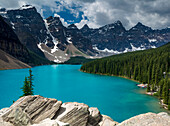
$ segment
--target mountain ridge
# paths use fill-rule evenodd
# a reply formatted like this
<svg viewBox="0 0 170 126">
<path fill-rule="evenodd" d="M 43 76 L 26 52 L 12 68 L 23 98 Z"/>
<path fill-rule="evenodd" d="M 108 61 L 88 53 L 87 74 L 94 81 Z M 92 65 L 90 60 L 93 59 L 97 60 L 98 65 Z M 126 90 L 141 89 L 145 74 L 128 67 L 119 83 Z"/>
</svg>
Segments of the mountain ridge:
<svg viewBox="0 0 170 126">
<path fill-rule="evenodd" d="M 103 57 L 116 54 L 133 51 L 159 47 L 167 43 L 170 39 L 170 28 L 159 30 L 154 30 L 150 27 L 146 26 L 139 22 L 135 26 L 128 30 L 126 30 L 122 23 L 119 20 L 115 22 L 98 28 L 92 29 L 86 24 L 79 30 L 75 24 L 70 24 L 67 28 L 63 25 L 59 17 L 50 16 L 46 19 L 43 19 L 41 15 L 37 11 L 35 7 L 27 5 L 15 10 L 7 10 L 1 9 L 0 13 L 5 19 L 7 23 L 11 25 L 11 26 L 19 37 L 20 41 L 28 48 L 35 53 L 39 55 L 47 58 L 48 60 L 60 62 L 64 62 L 75 55 L 66 56 L 66 50 L 69 44 L 73 44 L 78 50 L 87 55 L 86 58 L 94 57 L 93 58 L 99 57 Z M 48 52 L 51 58 L 45 54 L 40 45 L 45 45 L 49 49 L 44 52 Z M 63 57 L 62 61 L 59 57 Z"/>
</svg>

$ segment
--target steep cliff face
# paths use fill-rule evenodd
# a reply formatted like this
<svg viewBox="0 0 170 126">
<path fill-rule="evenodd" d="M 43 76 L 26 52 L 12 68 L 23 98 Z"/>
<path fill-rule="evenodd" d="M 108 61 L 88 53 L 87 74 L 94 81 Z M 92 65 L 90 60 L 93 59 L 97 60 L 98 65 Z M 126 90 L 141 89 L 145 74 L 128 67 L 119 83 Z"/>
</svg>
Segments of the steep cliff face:
<svg viewBox="0 0 170 126">
<path fill-rule="evenodd" d="M 14 125 L 15 126 L 117 126 L 115 125 L 122 126 L 147 126 L 145 125 L 152 126 L 169 126 L 170 124 L 170 116 L 166 113 L 161 113 L 157 114 L 151 113 L 142 114 L 131 118 L 120 123 L 114 121 L 109 117 L 105 115 L 101 115 L 99 110 L 96 108 L 91 107 L 91 108 L 87 105 L 86 104 L 74 102 L 64 103 L 55 99 L 41 97 L 41 96 L 36 95 L 34 96 L 25 96 L 16 101 L 10 108 L 5 108 L 0 110 L 0 125 L 10 126 Z"/>
<path fill-rule="evenodd" d="M 54 38 L 57 42 L 56 41 L 57 45 L 57 46 L 60 50 L 65 51 L 67 49 L 68 45 L 73 44 L 77 49 L 86 54 L 93 55 L 89 53 L 92 52 L 93 52 L 92 45 L 91 41 L 83 36 L 80 31 L 77 27 L 76 25 L 72 24 L 67 27 L 64 27 L 62 23 L 61 22 L 59 17 L 53 17 L 51 16 L 45 20 L 47 27 L 48 25 L 47 29 L 48 29 L 50 33 Z"/>
<path fill-rule="evenodd" d="M 45 42 L 45 41 L 47 37 L 49 38 L 51 37 L 47 34 L 47 30 L 44 24 L 44 22 L 40 14 L 38 13 L 37 12 L 36 8 L 28 5 L 15 10 L 9 10 L 5 11 L 5 14 L 1 16 L 4 16 L 6 23 L 7 21 L 10 26 L 11 24 L 11 26 L 19 38 L 19 39 L 21 42 L 23 44 L 29 49 L 35 53 L 41 56 L 45 56 L 44 55 L 40 50 L 37 45 L 40 42 Z"/>
<path fill-rule="evenodd" d="M 22 44 L 13 30 L 4 20 L 0 15 L 0 49 L 16 58 L 17 59 L 23 62 L 33 66 L 36 65 L 47 64 L 50 62 L 48 61 L 47 60 L 42 58 L 31 52 Z"/>
<path fill-rule="evenodd" d="M 28 51 L 20 42 L 17 36 L 13 31 L 11 27 L 6 23 L 5 22 L 1 16 L 0 17 L 0 49 L 1 49 L 6 52 L 20 60 L 24 62 L 25 62 L 29 59 L 29 55 Z"/>
</svg>

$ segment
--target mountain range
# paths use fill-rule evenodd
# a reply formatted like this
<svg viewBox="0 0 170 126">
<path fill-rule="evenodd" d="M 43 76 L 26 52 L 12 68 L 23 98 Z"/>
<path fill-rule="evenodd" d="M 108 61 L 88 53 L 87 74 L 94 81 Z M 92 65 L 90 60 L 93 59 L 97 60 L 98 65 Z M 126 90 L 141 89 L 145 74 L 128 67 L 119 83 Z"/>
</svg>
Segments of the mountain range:
<svg viewBox="0 0 170 126">
<path fill-rule="evenodd" d="M 151 48 L 156 48 L 165 44 L 170 41 L 170 28 L 160 29 L 162 30 L 154 30 L 150 27 L 146 26 L 139 22 L 135 26 L 128 30 L 124 27 L 121 21 L 117 21 L 111 24 L 106 25 L 102 27 L 94 29 L 89 27 L 86 23 L 81 29 L 78 29 L 76 25 L 72 24 L 67 27 L 63 25 L 59 17 L 55 17 L 51 16 L 45 19 L 37 12 L 36 8 L 30 5 L 24 5 L 18 9 L 10 10 L 3 8 L 0 9 L 0 14 L 8 25 L 13 29 L 23 47 L 42 58 L 59 63 L 67 61 L 70 57 L 81 56 L 88 58 L 94 58 L 103 57 L 116 54 L 139 50 L 143 50 Z"/>
</svg>

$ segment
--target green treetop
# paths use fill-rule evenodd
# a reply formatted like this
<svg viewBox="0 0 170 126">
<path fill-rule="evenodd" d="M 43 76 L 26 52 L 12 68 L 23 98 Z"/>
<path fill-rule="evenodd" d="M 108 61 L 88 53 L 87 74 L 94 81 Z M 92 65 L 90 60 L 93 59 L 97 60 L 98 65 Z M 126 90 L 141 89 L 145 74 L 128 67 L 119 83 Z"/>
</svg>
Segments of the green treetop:
<svg viewBox="0 0 170 126">
<path fill-rule="evenodd" d="M 20 97 L 30 95 L 33 95 L 33 78 L 32 71 L 30 68 L 29 72 L 29 76 L 27 77 L 25 77 L 25 79 L 23 87 L 21 87 L 22 91 L 23 91 L 23 95 Z"/>
</svg>

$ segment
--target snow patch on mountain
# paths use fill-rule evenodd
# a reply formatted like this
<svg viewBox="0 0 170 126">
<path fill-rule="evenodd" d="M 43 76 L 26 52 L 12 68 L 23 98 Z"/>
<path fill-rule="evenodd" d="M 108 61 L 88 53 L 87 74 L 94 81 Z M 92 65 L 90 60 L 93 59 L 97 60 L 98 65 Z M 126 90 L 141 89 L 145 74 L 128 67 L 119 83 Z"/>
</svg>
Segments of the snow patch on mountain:
<svg viewBox="0 0 170 126">
<path fill-rule="evenodd" d="M 50 32 L 49 29 L 49 25 L 48 27 L 49 23 L 48 24 L 46 19 L 44 19 L 46 30 L 47 28 L 47 34 L 49 34 L 52 38 L 53 43 L 57 43 L 58 45 L 58 42 Z"/>
<path fill-rule="evenodd" d="M 127 48 L 126 47 L 124 51 L 119 51 L 111 49 L 110 50 L 106 48 L 103 50 L 97 49 L 99 48 L 95 45 L 93 45 L 93 49 L 100 53 L 100 52 L 114 54 L 119 54 L 129 52 L 135 51 L 144 50 L 146 49 L 144 45 L 142 45 L 142 43 L 140 47 L 136 47 L 131 43 L 130 42 L 131 48 L 132 49 Z M 155 46 L 151 46 L 151 48 L 157 48 Z"/>
<path fill-rule="evenodd" d="M 0 15 L 2 15 L 2 16 L 7 14 L 7 11 L 0 11 Z"/>
<path fill-rule="evenodd" d="M 16 18 L 21 18 L 23 16 L 19 15 L 16 15 Z"/>
<path fill-rule="evenodd" d="M 31 8 L 35 8 L 31 5 L 25 5 L 21 7 L 20 6 L 19 10 L 30 9 Z"/>
<path fill-rule="evenodd" d="M 16 25 L 12 22 L 10 22 L 12 26 L 12 29 L 16 29 L 15 28 L 14 26 Z"/>
<path fill-rule="evenodd" d="M 55 48 L 51 49 L 51 53 L 56 53 L 54 52 L 58 51 L 57 43 L 54 43 L 54 47 Z"/>
<path fill-rule="evenodd" d="M 135 47 L 131 42 L 130 44 L 132 48 L 131 51 L 135 51 L 144 50 L 147 49 L 142 45 L 139 47 Z"/>
<path fill-rule="evenodd" d="M 67 42 L 71 44 L 72 43 L 71 38 L 72 37 L 67 37 Z"/>
<path fill-rule="evenodd" d="M 47 59 L 49 59 L 51 61 L 58 63 L 62 63 L 66 61 L 70 58 L 66 52 L 61 50 L 57 47 L 56 42 L 54 48 L 52 49 L 43 43 L 40 43 L 37 45 L 39 49 L 43 52 Z"/>
<path fill-rule="evenodd" d="M 114 51 L 113 49 L 110 50 L 106 48 L 104 50 L 100 50 L 96 47 L 98 46 L 93 46 L 93 49 L 99 52 L 105 52 L 115 54 L 119 54 L 123 52 Z"/>
<path fill-rule="evenodd" d="M 51 50 L 51 53 L 42 48 L 42 45 L 43 43 L 39 43 L 39 44 L 37 44 L 38 48 L 43 52 L 46 53 L 49 55 L 55 58 L 53 61 L 57 63 L 61 63 L 62 61 L 59 60 L 57 57 L 57 56 L 55 56 L 54 54 L 52 54 L 52 50 Z M 55 51 L 56 52 L 56 50 Z M 54 53 L 54 52 L 53 53 Z"/>
<path fill-rule="evenodd" d="M 151 48 L 156 48 L 156 46 L 151 46 Z"/>
<path fill-rule="evenodd" d="M 152 42 L 157 42 L 157 40 L 155 39 L 149 39 L 147 40 L 151 43 Z"/>
</svg>

